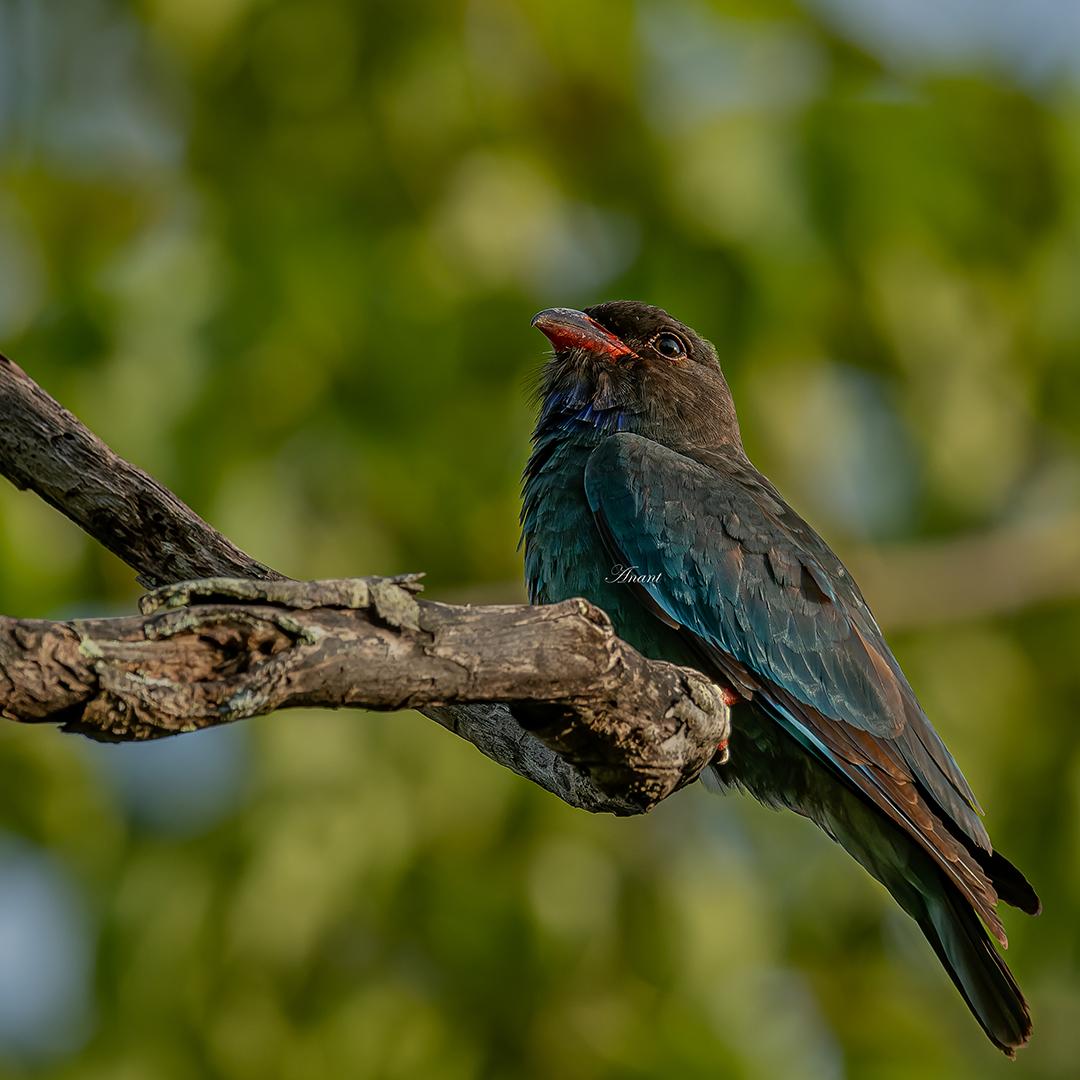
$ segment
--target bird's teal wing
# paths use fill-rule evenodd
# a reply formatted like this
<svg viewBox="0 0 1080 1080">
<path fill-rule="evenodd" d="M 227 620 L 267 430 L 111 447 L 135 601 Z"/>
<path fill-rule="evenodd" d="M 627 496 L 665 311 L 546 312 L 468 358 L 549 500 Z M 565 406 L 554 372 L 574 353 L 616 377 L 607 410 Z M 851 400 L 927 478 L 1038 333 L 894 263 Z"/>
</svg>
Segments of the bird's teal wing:
<svg viewBox="0 0 1080 1080">
<path fill-rule="evenodd" d="M 700 652 L 822 762 L 914 835 L 960 886 L 999 937 L 1004 935 L 985 893 L 989 884 L 983 872 L 992 851 L 972 791 L 919 705 L 852 579 L 829 548 L 746 461 L 715 451 L 678 452 L 630 432 L 604 438 L 588 460 L 585 490 L 598 527 L 614 559 L 635 570 L 635 584 L 647 609 L 691 635 Z M 1021 895 L 1021 908 L 1038 904 Z"/>
</svg>

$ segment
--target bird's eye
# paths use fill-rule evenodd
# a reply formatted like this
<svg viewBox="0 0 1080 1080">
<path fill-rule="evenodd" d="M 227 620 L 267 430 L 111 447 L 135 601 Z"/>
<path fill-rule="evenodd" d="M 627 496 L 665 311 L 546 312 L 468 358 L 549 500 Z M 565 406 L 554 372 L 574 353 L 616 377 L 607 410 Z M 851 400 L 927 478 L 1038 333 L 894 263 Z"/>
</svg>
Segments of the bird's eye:
<svg viewBox="0 0 1080 1080">
<path fill-rule="evenodd" d="M 660 355 L 670 360 L 678 360 L 686 356 L 686 349 L 682 341 L 674 335 L 669 333 L 662 333 L 657 336 L 651 344 Z"/>
</svg>

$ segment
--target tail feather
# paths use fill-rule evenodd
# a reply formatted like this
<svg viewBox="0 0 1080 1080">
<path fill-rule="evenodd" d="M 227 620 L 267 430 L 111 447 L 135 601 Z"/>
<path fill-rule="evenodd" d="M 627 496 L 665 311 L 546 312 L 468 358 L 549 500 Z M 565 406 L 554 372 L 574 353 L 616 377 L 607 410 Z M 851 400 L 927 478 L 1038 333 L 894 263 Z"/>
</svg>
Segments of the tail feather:
<svg viewBox="0 0 1080 1080">
<path fill-rule="evenodd" d="M 954 887 L 938 874 L 940 888 L 936 896 L 924 894 L 926 913 L 915 919 L 973 1014 L 991 1041 L 1013 1060 L 1016 1049 L 1027 1044 L 1032 1028 L 1030 1014 L 1024 998 L 1010 971 L 974 912 Z"/>
<path fill-rule="evenodd" d="M 1000 900 L 1032 916 L 1041 914 L 1042 906 L 1039 898 L 1026 878 L 1011 862 L 995 851 L 989 852 L 972 844 L 967 844 L 968 848 L 992 882 Z"/>
<path fill-rule="evenodd" d="M 915 919 L 974 1016 L 992 1042 L 1012 1059 L 1016 1049 L 1027 1044 L 1032 1028 L 1028 1007 L 1018 986 L 971 903 L 934 862 L 924 848 L 892 822 L 880 816 L 853 792 L 835 789 L 827 809 L 822 805 L 814 818 L 889 891 L 901 907 Z M 1027 888 L 1030 898 L 1006 870 L 1005 876 L 1015 883 L 1014 894 L 1026 911 L 1034 894 L 1017 870 L 1012 872 Z M 1013 869 L 1007 861 L 998 857 L 1003 868 Z"/>
</svg>

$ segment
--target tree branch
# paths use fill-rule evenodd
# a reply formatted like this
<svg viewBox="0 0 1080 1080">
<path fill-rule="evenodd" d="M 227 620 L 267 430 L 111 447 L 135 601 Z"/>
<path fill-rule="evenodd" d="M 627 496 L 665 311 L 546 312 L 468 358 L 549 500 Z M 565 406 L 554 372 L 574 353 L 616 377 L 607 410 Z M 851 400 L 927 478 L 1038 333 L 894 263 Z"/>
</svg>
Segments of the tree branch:
<svg viewBox="0 0 1080 1080">
<path fill-rule="evenodd" d="M 162 589 L 142 599 L 143 617 L 76 621 L 72 623 L 0 619 L 0 708 L 8 718 L 23 721 L 62 720 L 65 729 L 112 741 L 153 738 L 295 707 L 352 707 L 391 710 L 468 702 L 507 702 L 547 744 L 555 747 L 625 812 L 644 811 L 697 776 L 729 733 L 726 708 L 719 690 L 694 671 L 646 659 L 617 638 L 605 613 L 580 599 L 543 607 L 460 607 L 418 600 L 413 578 L 257 583 L 240 579 L 211 579 Z"/>
<path fill-rule="evenodd" d="M 59 721 L 66 730 L 114 740 L 148 739 L 296 706 L 416 709 L 470 741 L 488 756 L 580 808 L 624 814 L 643 812 L 696 777 L 729 734 L 729 712 L 720 691 L 696 672 L 645 659 L 615 636 L 606 614 L 580 599 L 546 607 L 459 607 L 420 601 L 415 577 L 294 583 L 243 553 L 150 476 L 123 460 L 8 360 L 0 355 L 0 470 L 18 486 L 35 491 L 138 571 L 140 582 L 167 586 L 143 598 L 143 617 L 58 623 L 0 618 L 0 713 L 22 722 Z"/>
<path fill-rule="evenodd" d="M 221 576 L 282 580 L 286 577 L 251 558 L 203 520 L 157 480 L 120 457 L 4 355 L 0 354 L 0 471 L 20 490 L 30 489 L 136 570 L 140 584 L 150 588 L 190 579 Z"/>
</svg>

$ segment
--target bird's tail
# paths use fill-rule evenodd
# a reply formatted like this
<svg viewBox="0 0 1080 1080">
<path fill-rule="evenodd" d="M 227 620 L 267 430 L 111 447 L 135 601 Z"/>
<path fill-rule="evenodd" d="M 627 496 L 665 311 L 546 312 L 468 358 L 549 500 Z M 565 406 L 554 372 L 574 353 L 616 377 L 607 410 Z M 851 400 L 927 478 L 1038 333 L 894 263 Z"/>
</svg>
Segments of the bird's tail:
<svg viewBox="0 0 1080 1080">
<path fill-rule="evenodd" d="M 989 1039 L 1010 1058 L 1029 1041 L 1031 1022 L 1027 1004 L 974 905 L 992 920 L 998 898 L 1034 916 L 1042 909 L 1038 897 L 1021 873 L 998 853 L 986 851 L 949 828 L 949 820 L 938 816 L 929 800 L 920 804 L 920 817 L 928 822 L 936 843 L 925 844 L 844 777 L 838 776 L 813 756 L 778 741 L 778 728 L 764 723 L 751 726 L 760 714 L 752 709 L 744 712 L 742 728 L 732 732 L 732 764 L 713 764 L 708 781 L 722 788 L 741 786 L 767 805 L 792 809 L 818 824 L 890 892 L 899 905 L 915 920 Z M 740 753 L 751 739 L 757 744 L 758 755 Z M 994 930 L 1004 938 L 999 922 Z"/>
<path fill-rule="evenodd" d="M 939 889 L 922 892 L 922 914 L 911 912 L 977 1020 L 993 1043 L 1011 1058 L 1015 1058 L 1015 1049 L 1026 1045 L 1031 1032 L 1031 1020 L 1026 1002 L 1009 969 L 974 911 L 951 883 L 945 881 L 934 867 Z M 908 907 L 894 891 L 902 906 Z"/>
<path fill-rule="evenodd" d="M 1009 969 L 969 901 L 916 842 L 889 821 L 885 821 L 864 804 L 857 808 L 849 802 L 845 813 L 826 815 L 830 820 L 820 823 L 886 888 L 905 911 L 914 918 L 969 1007 L 991 1041 L 1012 1059 L 1017 1048 L 1025 1046 L 1032 1030 L 1028 1006 Z"/>
</svg>

